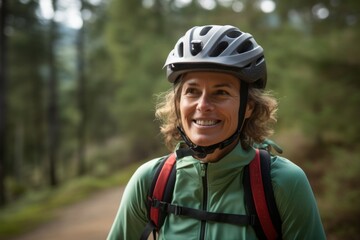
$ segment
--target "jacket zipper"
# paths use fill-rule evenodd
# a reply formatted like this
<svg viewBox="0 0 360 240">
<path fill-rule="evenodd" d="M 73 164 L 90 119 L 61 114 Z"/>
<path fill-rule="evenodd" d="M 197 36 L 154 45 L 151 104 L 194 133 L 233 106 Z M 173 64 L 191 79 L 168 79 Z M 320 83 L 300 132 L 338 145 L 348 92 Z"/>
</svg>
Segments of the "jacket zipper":
<svg viewBox="0 0 360 240">
<path fill-rule="evenodd" d="M 207 163 L 202 163 L 201 166 L 201 173 L 203 189 L 203 197 L 202 210 L 205 211 L 207 210 L 207 202 L 208 194 L 207 177 Z M 201 221 L 200 238 L 200 240 L 204 240 L 205 238 L 205 233 L 206 221 Z"/>
</svg>

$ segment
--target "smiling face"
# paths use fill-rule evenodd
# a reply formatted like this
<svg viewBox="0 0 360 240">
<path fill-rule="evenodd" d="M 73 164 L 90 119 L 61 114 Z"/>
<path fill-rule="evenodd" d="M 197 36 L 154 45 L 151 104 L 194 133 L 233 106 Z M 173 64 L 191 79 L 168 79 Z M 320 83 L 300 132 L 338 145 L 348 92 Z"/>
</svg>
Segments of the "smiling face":
<svg viewBox="0 0 360 240">
<path fill-rule="evenodd" d="M 237 131 L 240 100 L 240 81 L 234 76 L 226 73 L 210 72 L 189 72 L 182 77 L 183 85 L 181 90 L 179 107 L 182 127 L 188 137 L 194 144 L 202 146 L 209 146 L 225 140 Z M 248 117 L 251 113 L 248 108 L 244 117 Z"/>
</svg>

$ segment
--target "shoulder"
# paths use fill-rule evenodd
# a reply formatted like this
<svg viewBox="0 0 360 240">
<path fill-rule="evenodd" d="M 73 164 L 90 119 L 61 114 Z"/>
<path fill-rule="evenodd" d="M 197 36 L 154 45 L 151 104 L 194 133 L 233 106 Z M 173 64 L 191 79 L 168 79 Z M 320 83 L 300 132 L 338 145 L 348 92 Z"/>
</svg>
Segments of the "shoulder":
<svg viewBox="0 0 360 240">
<path fill-rule="evenodd" d="M 277 156 L 272 157 L 271 170 L 271 175 L 274 192 L 277 204 L 280 211 L 281 212 L 293 210 L 293 212 L 296 207 L 298 213 L 305 210 L 307 208 L 314 208 L 316 204 L 313 192 L 307 177 L 304 171 L 298 166 L 296 164 L 285 158 Z"/>
<path fill-rule="evenodd" d="M 166 159 L 167 157 L 168 156 L 164 156 L 162 157 L 156 158 L 146 162 L 139 166 L 136 171 L 135 171 L 128 184 L 128 185 L 137 184 L 135 185 L 142 184 L 140 185 L 147 184 L 151 184 L 151 182 L 156 172 L 162 161 Z"/>
<path fill-rule="evenodd" d="M 273 155 L 271 165 L 271 176 L 276 202 L 282 221 L 284 239 L 292 239 L 296 238 L 303 239 L 324 239 L 324 233 L 315 197 L 305 172 L 298 166 L 289 160 L 285 158 Z"/>
<path fill-rule="evenodd" d="M 287 159 L 279 156 L 273 156 L 271 166 L 271 177 L 274 190 L 275 196 L 277 200 L 278 204 L 283 204 L 285 205 L 290 204 L 294 201 L 306 200 L 312 201 L 313 197 L 313 193 L 309 182 L 307 177 L 305 173 L 299 166 Z"/>
<path fill-rule="evenodd" d="M 297 165 L 289 160 L 283 157 L 277 156 L 272 156 L 271 159 L 271 175 L 273 182 L 274 185 L 278 187 L 286 187 L 286 186 L 290 187 L 290 186 L 294 187 L 294 185 L 308 182 L 305 172 Z"/>
<path fill-rule="evenodd" d="M 154 176 L 158 166 L 164 158 L 162 156 L 161 158 L 157 158 L 144 163 L 140 166 L 136 170 L 126 185 L 126 187 L 123 194 L 121 203 L 121 207 L 125 209 L 142 209 L 145 203 L 146 196 L 149 190 Z"/>
<path fill-rule="evenodd" d="M 148 221 L 147 202 L 146 202 L 148 190 L 152 182 L 153 177 L 159 165 L 164 158 L 163 156 L 146 162 L 139 166 L 130 179 L 127 184 L 124 193 L 123 193 L 119 209 L 109 235 L 108 239 L 139 239 L 141 233 L 144 229 L 146 224 Z"/>
<path fill-rule="evenodd" d="M 150 187 L 155 174 L 160 164 L 165 158 L 166 157 L 159 157 L 161 158 L 156 158 L 144 163 L 138 167 L 126 185 L 126 186 L 123 197 L 125 198 L 138 199 L 145 198 L 146 195 Z"/>
</svg>

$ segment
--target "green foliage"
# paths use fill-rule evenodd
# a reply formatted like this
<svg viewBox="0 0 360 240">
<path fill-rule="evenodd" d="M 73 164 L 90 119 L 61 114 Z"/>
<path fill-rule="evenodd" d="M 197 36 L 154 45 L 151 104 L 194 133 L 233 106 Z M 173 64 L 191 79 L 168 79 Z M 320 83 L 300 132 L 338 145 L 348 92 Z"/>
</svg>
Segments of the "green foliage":
<svg viewBox="0 0 360 240">
<path fill-rule="evenodd" d="M 154 88 L 158 85 L 156 82 L 162 74 L 161 69 L 168 50 L 164 41 L 161 27 L 153 24 L 162 20 L 162 16 L 154 15 L 154 10 L 143 8 L 140 2 L 136 1 L 130 4 L 126 1 L 115 1 L 110 4 L 109 10 L 112 20 L 107 23 L 108 41 L 109 52 L 114 60 L 116 71 L 120 84 L 119 88 L 116 95 L 116 102 L 118 103 L 115 107 L 119 120 L 119 131 L 131 141 L 129 152 L 133 156 L 133 160 L 140 159 L 147 156 L 161 147 L 161 143 L 154 138 L 158 133 L 158 128 L 154 122 L 154 104 L 151 100 L 154 93 Z M 145 23 L 143 19 L 149 19 Z M 118 24 L 126 22 L 128 24 Z"/>
<path fill-rule="evenodd" d="M 323 179 L 324 193 L 319 202 L 321 212 L 328 231 L 332 233 L 338 237 L 338 239 L 352 239 L 360 233 L 358 227 L 360 223 L 359 217 L 360 215 L 360 206 L 356 204 L 360 196 L 360 192 L 358 188 L 360 181 L 359 177 L 360 171 L 360 162 L 356 160 L 360 158 L 360 153 L 351 148 L 349 149 L 344 149 L 336 148 L 331 151 L 331 157 L 325 161 L 331 166 L 327 168 L 332 172 L 325 175 Z"/>
<path fill-rule="evenodd" d="M 7 159 L 6 169 L 8 174 L 12 174 L 19 178 L 24 180 L 26 177 L 26 171 L 22 166 L 28 166 L 33 167 L 38 165 L 44 149 L 44 133 L 45 122 L 43 117 L 44 111 L 44 93 L 45 88 L 42 76 L 41 67 L 44 63 L 44 57 L 46 53 L 43 30 L 39 20 L 34 16 L 34 12 L 37 6 L 35 1 L 29 1 L 25 4 L 15 1 L 11 1 L 9 5 L 8 30 L 7 35 L 8 39 L 7 50 L 8 55 L 7 62 L 8 69 L 7 73 L 8 81 L 6 96 L 8 105 L 7 118 Z M 26 185 L 23 182 L 19 185 Z"/>
<path fill-rule="evenodd" d="M 315 1 L 277 1 L 277 8 L 273 13 L 265 14 L 258 9 L 258 1 L 241 1 L 244 5 L 244 11 L 234 12 L 229 5 L 223 4 L 210 11 L 202 9 L 198 1 L 192 1 L 187 7 L 178 8 L 174 1 L 148 1 L 154 4 L 144 7 L 141 1 L 113 0 L 104 1 L 95 8 L 88 0 L 83 8 L 93 14 L 84 23 L 85 37 L 86 115 L 86 164 L 87 174 L 101 178 L 130 162 L 152 157 L 157 154 L 165 154 L 158 128 L 158 123 L 154 121 L 154 95 L 171 87 L 162 68 L 166 58 L 178 38 L 189 28 L 195 25 L 214 24 L 232 24 L 254 35 L 257 41 L 264 47 L 268 70 L 268 88 L 274 91 L 280 102 L 278 132 L 284 133 L 295 160 L 305 168 L 315 186 L 328 231 L 350 239 L 355 230 L 351 227 L 349 236 L 334 227 L 341 222 L 332 220 L 338 216 L 345 221 L 351 212 L 351 203 L 358 195 L 353 186 L 358 167 L 356 160 L 359 156 L 358 147 L 360 126 L 357 110 L 360 101 L 358 76 L 360 72 L 360 48 L 356 47 L 360 39 L 359 22 L 355 21 L 359 7 L 359 1 L 333 1 L 323 4 L 331 13 L 327 19 L 319 20 L 313 13 Z M 48 166 L 47 158 L 48 78 L 48 23 L 36 13 L 38 1 L 9 1 L 10 12 L 7 23 L 8 47 L 8 72 L 9 78 L 8 95 L 7 183 L 10 199 L 15 199 L 36 189 L 43 189 Z M 75 30 L 69 30 L 59 23 L 61 32 L 56 35 L 56 65 L 59 70 L 59 95 L 61 139 L 57 172 L 62 182 L 74 177 L 77 171 L 79 138 L 78 132 L 81 116 L 78 104 L 78 87 L 76 72 Z M 300 154 L 297 145 L 299 137 L 292 137 L 289 129 L 297 128 L 307 142 Z M 24 219 L 42 210 L 37 205 L 24 212 Z M 337 204 L 339 190 L 344 197 L 344 205 Z M 307 154 L 315 149 L 323 149 L 327 154 L 325 158 L 323 153 Z M 54 200 L 56 206 L 68 201 L 64 200 Z M 87 191 L 84 183 L 75 188 L 83 188 L 86 196 Z M 91 190 L 100 187 L 92 185 Z"/>
<path fill-rule="evenodd" d="M 279 124 L 284 127 L 290 127 L 300 125 L 307 132 L 308 136 L 315 139 L 320 143 L 330 142 L 348 145 L 359 141 L 357 133 L 360 127 L 360 122 L 350 120 L 357 118 L 357 112 L 352 108 L 360 103 L 360 97 L 357 93 L 359 86 L 357 79 L 360 60 L 356 48 L 351 55 L 352 43 L 358 41 L 360 34 L 348 29 L 338 30 L 316 38 L 312 38 L 297 31 L 284 29 L 286 31 L 276 31 L 272 36 L 267 35 L 263 45 L 266 51 L 269 73 L 268 85 L 270 89 L 274 89 L 279 95 L 280 107 L 279 116 L 280 120 Z"/>
</svg>

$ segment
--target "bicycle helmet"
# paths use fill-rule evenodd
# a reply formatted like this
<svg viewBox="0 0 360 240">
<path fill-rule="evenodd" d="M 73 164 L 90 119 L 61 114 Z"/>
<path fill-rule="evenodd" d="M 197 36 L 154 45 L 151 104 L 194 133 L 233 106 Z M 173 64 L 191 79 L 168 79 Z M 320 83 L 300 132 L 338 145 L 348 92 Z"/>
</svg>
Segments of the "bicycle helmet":
<svg viewBox="0 0 360 240">
<path fill-rule="evenodd" d="M 243 81 L 253 85 L 259 88 L 265 88 L 267 78 L 266 65 L 263 52 L 263 48 L 256 42 L 252 35 L 241 31 L 236 27 L 227 25 L 223 26 L 215 25 L 194 27 L 187 31 L 185 35 L 179 39 L 174 48 L 169 54 L 165 64 L 168 80 L 173 83 L 183 74 L 190 71 L 214 71 L 227 72 L 236 76 Z"/>
<path fill-rule="evenodd" d="M 164 66 L 166 70 L 168 80 L 174 84 L 181 80 L 180 76 L 185 73 L 193 71 L 210 71 L 223 72 L 235 75 L 241 81 L 240 96 L 240 102 L 238 122 L 238 126 L 236 132 L 227 139 L 221 142 L 208 146 L 199 146 L 193 143 L 188 137 L 181 126 L 177 127 L 182 138 L 189 147 L 190 151 L 182 154 L 189 154 L 201 158 L 205 158 L 208 154 L 212 153 L 218 148 L 222 149 L 239 139 L 245 120 L 245 115 L 248 97 L 248 86 L 264 89 L 266 85 L 267 75 L 265 59 L 263 53 L 263 49 L 255 40 L 251 34 L 240 31 L 238 28 L 228 25 L 223 26 L 217 25 L 207 25 L 194 27 L 187 31 L 185 35 L 179 39 L 174 48 L 169 54 Z"/>
</svg>

